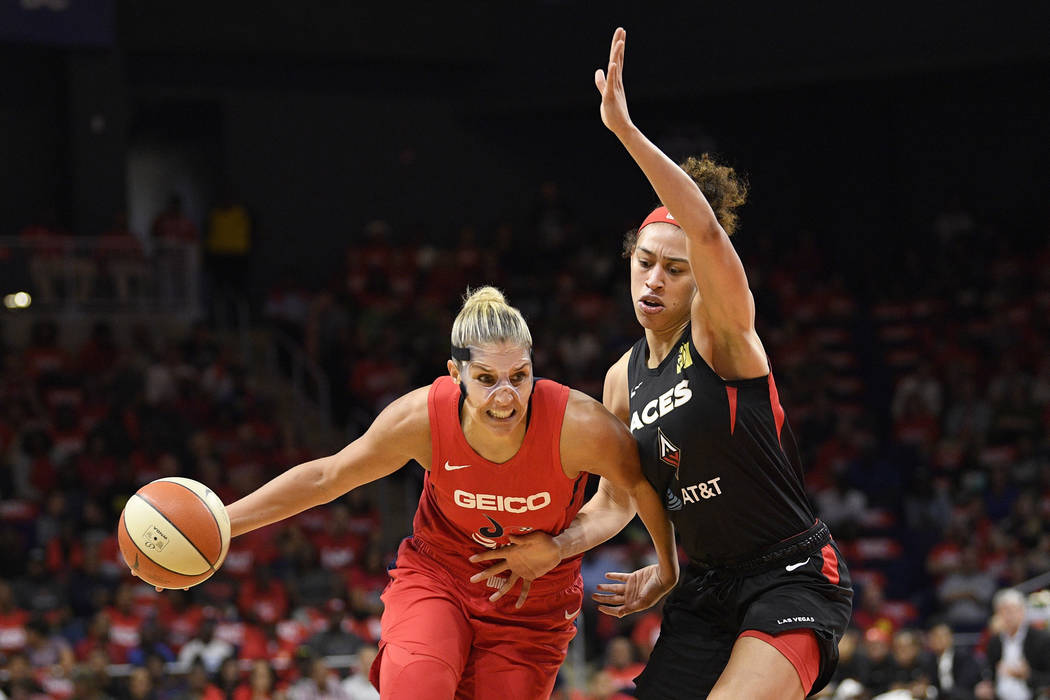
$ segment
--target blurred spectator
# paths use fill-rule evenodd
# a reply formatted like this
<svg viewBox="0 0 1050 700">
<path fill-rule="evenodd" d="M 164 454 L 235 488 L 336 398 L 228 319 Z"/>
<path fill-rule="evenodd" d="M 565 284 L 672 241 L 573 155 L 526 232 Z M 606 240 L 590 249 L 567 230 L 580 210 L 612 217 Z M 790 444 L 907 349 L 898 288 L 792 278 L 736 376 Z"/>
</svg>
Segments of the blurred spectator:
<svg viewBox="0 0 1050 700">
<path fill-rule="evenodd" d="M 30 613 L 16 606 L 13 592 L 9 584 L 0 578 L 0 658 L 12 652 L 18 652 L 25 648 L 27 637 L 26 626 L 30 619 Z"/>
<path fill-rule="evenodd" d="M 140 633 L 144 623 L 144 619 L 134 607 L 134 590 L 132 584 L 125 582 L 117 588 L 112 604 L 105 609 L 105 614 L 108 625 L 110 646 L 109 651 L 115 663 L 127 663 L 129 652 L 139 646 L 141 640 Z"/>
<path fill-rule="evenodd" d="M 348 696 L 340 683 L 338 675 L 331 671 L 323 658 L 315 656 L 311 653 L 301 654 L 298 661 L 301 669 L 301 677 L 290 686 L 287 691 L 287 700 L 345 700 Z"/>
<path fill-rule="evenodd" d="M 245 619 L 258 621 L 265 624 L 275 623 L 286 617 L 289 609 L 288 596 L 284 584 L 273 576 L 270 566 L 257 564 L 252 571 L 252 577 L 241 584 L 238 600 L 238 607 Z"/>
<path fill-rule="evenodd" d="M 979 555 L 975 546 L 969 545 L 962 550 L 959 569 L 947 575 L 937 588 L 937 596 L 942 606 L 946 622 L 955 630 L 977 631 L 983 627 L 988 617 L 989 605 L 995 592 L 996 585 L 995 578 L 980 568 Z"/>
<path fill-rule="evenodd" d="M 936 689 L 932 687 L 932 677 L 928 671 L 928 664 L 920 636 L 916 631 L 909 629 L 901 629 L 893 635 L 891 649 L 894 665 L 894 677 L 890 688 L 908 691 L 913 697 L 920 698 L 935 697 Z"/>
<path fill-rule="evenodd" d="M 938 691 L 938 700 L 974 700 L 974 688 L 982 678 L 982 671 L 973 654 L 956 648 L 952 629 L 946 624 L 941 623 L 931 628 L 927 635 L 927 645 L 931 655 L 926 659 L 927 667 L 926 673 L 932 680 Z"/>
<path fill-rule="evenodd" d="M 891 649 L 892 635 L 884 627 L 874 626 L 867 629 L 864 634 L 861 650 L 863 660 L 858 669 L 859 676 L 858 680 L 864 688 L 876 695 L 890 690 L 896 676 L 896 665 L 890 653 Z"/>
<path fill-rule="evenodd" d="M 217 298 L 243 298 L 250 291 L 249 269 L 249 257 L 252 250 L 252 220 L 245 205 L 237 199 L 231 182 L 221 184 L 215 203 L 209 211 L 204 244 L 211 294 Z"/>
<path fill-rule="evenodd" d="M 127 679 L 127 688 L 126 692 L 123 696 L 122 700 L 157 700 L 157 694 L 154 687 L 153 680 L 148 670 L 144 667 L 139 666 L 132 669 Z"/>
<path fill-rule="evenodd" d="M 605 663 L 602 670 L 607 674 L 617 690 L 623 690 L 633 693 L 635 686 L 634 678 L 638 676 L 644 668 L 644 664 L 638 661 L 634 645 L 628 637 L 618 636 L 610 640 L 606 646 L 605 653 Z"/>
<path fill-rule="evenodd" d="M 346 604 L 342 598 L 332 598 L 325 604 L 326 618 L 323 628 L 307 640 L 306 645 L 319 657 L 335 656 L 350 656 L 356 654 L 363 644 L 362 640 L 344 627 Z"/>
<path fill-rule="evenodd" d="M 28 621 L 25 627 L 27 636 L 24 652 L 31 666 L 35 668 L 44 668 L 59 665 L 67 672 L 71 672 L 74 662 L 74 657 L 72 649 L 66 640 L 60 636 L 53 634 L 47 622 L 43 617 L 37 616 Z"/>
<path fill-rule="evenodd" d="M 135 665 L 146 665 L 147 660 L 152 656 L 159 657 L 165 663 L 170 663 L 176 661 L 176 655 L 165 641 L 166 631 L 158 625 L 155 620 L 151 619 L 145 622 L 141 628 L 139 644 L 128 652 L 127 657 L 128 663 Z"/>
<path fill-rule="evenodd" d="M 582 693 L 575 692 L 569 695 L 571 700 L 629 700 L 632 696 L 619 690 L 616 681 L 604 669 L 593 672 L 587 684 L 586 692 Z"/>
<path fill-rule="evenodd" d="M 369 677 L 372 665 L 378 653 L 378 648 L 370 644 L 360 647 L 356 655 L 354 664 L 348 676 L 342 681 L 342 687 L 347 696 L 348 700 L 379 700 L 379 693 L 371 683 Z"/>
<path fill-rule="evenodd" d="M 154 220 L 151 229 L 151 234 L 155 242 L 161 241 L 176 242 L 193 245 L 198 243 L 200 236 L 198 228 L 184 213 L 182 197 L 177 193 L 173 193 L 169 198 L 165 207 Z"/>
<path fill-rule="evenodd" d="M 1032 626 L 1026 618 L 1026 605 L 1024 595 L 1015 589 L 1002 589 L 994 595 L 994 615 L 989 625 L 990 636 L 986 652 L 988 665 L 993 673 L 995 694 L 998 700 L 1031 700 L 1050 689 L 1050 632 Z"/>
<path fill-rule="evenodd" d="M 269 660 L 257 660 L 252 664 L 248 679 L 237 687 L 233 694 L 233 700 L 278 700 L 285 697 L 284 692 L 278 688 L 276 674 Z"/>
<path fill-rule="evenodd" d="M 150 270 L 146 262 L 140 238 L 129 229 L 126 213 L 120 212 L 115 216 L 111 227 L 98 236 L 94 262 L 102 273 L 102 279 L 110 283 L 117 301 L 122 304 L 128 304 L 132 299 L 143 297 L 150 275 Z"/>
<path fill-rule="evenodd" d="M 179 651 L 178 660 L 180 664 L 188 664 L 197 659 L 201 660 L 207 673 L 216 673 L 224 660 L 233 657 L 235 650 L 232 644 L 215 636 L 216 622 L 213 618 L 206 618 L 202 621 L 199 634 L 184 645 Z"/>
<path fill-rule="evenodd" d="M 242 675 L 239 668 L 238 660 L 234 656 L 230 656 L 223 659 L 214 675 L 213 686 L 217 688 L 223 698 L 232 698 L 242 683 Z"/>
<path fill-rule="evenodd" d="M 0 678 L 0 692 L 13 700 L 21 698 L 27 698 L 34 700 L 43 695 L 44 689 L 33 673 L 32 667 L 26 655 L 21 652 L 15 652 L 7 657 L 5 666 L 6 674 L 6 679 Z"/>
</svg>

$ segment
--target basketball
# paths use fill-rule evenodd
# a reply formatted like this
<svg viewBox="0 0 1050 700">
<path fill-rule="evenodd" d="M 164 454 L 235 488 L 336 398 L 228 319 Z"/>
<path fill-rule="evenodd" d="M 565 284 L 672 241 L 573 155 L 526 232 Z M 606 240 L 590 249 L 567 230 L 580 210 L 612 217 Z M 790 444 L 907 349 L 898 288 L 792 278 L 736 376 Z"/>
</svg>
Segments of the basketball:
<svg viewBox="0 0 1050 700">
<path fill-rule="evenodd" d="M 222 502 L 214 492 L 202 483 L 188 478 L 168 477 L 145 484 L 129 499 L 120 516 L 118 527 L 118 538 L 120 549 L 128 565 L 137 576 L 148 583 L 163 588 L 186 588 L 206 580 L 221 566 L 229 548 L 231 533 L 229 517 Z"/>
</svg>

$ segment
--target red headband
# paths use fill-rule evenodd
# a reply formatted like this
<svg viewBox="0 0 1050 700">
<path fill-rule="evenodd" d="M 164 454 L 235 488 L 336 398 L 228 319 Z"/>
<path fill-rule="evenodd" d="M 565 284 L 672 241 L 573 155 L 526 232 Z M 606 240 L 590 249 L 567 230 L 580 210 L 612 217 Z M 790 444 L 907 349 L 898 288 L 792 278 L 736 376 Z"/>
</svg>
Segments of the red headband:
<svg viewBox="0 0 1050 700">
<path fill-rule="evenodd" d="M 653 210 L 645 219 L 639 228 L 639 231 L 646 226 L 652 223 L 659 222 L 668 223 L 680 228 L 680 226 L 669 211 L 666 206 L 660 206 Z"/>
</svg>

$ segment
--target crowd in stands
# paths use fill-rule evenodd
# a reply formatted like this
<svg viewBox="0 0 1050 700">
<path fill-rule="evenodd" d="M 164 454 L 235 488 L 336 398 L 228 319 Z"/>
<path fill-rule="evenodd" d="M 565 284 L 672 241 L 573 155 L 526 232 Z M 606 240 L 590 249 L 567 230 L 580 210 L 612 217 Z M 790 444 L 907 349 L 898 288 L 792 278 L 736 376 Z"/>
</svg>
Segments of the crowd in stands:
<svg viewBox="0 0 1050 700">
<path fill-rule="evenodd" d="M 800 442 L 815 509 L 831 525 L 857 586 L 853 628 L 840 646 L 843 662 L 825 697 L 1037 698 L 1019 686 L 1050 686 L 1050 647 L 1041 646 L 1050 607 L 1039 594 L 1021 600 L 1023 622 L 1011 627 L 1014 588 L 1027 594 L 1050 569 L 1050 249 L 1046 236 L 1008 236 L 968 211 L 946 210 L 911 254 L 874 253 L 851 274 L 837 248 L 810 234 L 791 240 L 744 229 L 740 244 L 783 403 Z M 390 556 L 376 536 L 380 529 L 408 534 L 410 522 L 392 522 L 360 493 L 236 540 L 220 573 L 190 591 L 158 593 L 128 575 L 115 545 L 115 522 L 127 496 L 154 477 L 180 474 L 202 480 L 229 502 L 290 465 L 314 456 L 203 321 L 175 339 L 139 327 L 122 339 L 100 322 L 85 345 L 69 349 L 56 323 L 40 322 L 26 347 L 3 346 L 0 400 L 0 691 L 8 698 L 367 697 L 366 670 L 379 635 L 380 600 Z M 348 249 L 338 278 L 321 285 L 290 277 L 276 282 L 259 305 L 261 320 L 298 339 L 331 380 L 335 420 L 353 437 L 389 400 L 443 373 L 451 319 L 467 285 L 496 284 L 523 311 L 534 333 L 536 371 L 600 398 L 605 370 L 637 337 L 617 241 L 575 222 L 549 184 L 530 215 L 483 229 L 465 223 L 450 240 L 374 220 Z M 587 597 L 579 628 L 589 674 L 563 677 L 555 697 L 588 700 L 626 698 L 659 630 L 659 609 L 619 620 L 598 614 Z M 606 572 L 648 564 L 648 537 L 635 525 L 583 558 L 588 595 Z M 885 280 L 859 273 L 881 265 Z M 405 478 L 419 481 L 419 467 L 409 467 Z"/>
</svg>

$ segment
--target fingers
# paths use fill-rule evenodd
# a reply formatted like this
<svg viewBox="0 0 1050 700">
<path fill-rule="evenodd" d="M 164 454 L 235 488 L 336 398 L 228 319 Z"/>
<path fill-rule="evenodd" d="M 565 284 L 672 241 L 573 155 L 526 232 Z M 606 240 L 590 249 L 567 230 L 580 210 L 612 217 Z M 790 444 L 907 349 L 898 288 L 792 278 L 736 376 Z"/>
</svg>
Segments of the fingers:
<svg viewBox="0 0 1050 700">
<path fill-rule="evenodd" d="M 602 69 L 598 69 L 595 71 L 594 80 L 597 88 L 600 94 L 604 95 L 606 84 L 606 80 L 604 72 Z"/>
<path fill-rule="evenodd" d="M 500 554 L 500 550 L 489 550 L 470 556 L 468 561 L 474 562 L 485 561 L 495 559 L 505 559 L 505 554 Z"/>
<path fill-rule="evenodd" d="M 630 574 L 626 573 L 616 572 L 608 572 L 605 574 L 605 578 L 613 580 L 622 581 L 626 582 L 630 578 Z M 609 585 L 607 584 L 599 584 L 599 588 L 602 585 Z"/>
<path fill-rule="evenodd" d="M 515 607 L 519 609 L 523 606 L 528 596 L 530 589 L 531 585 L 531 581 L 523 580 L 522 589 L 521 593 L 516 603 Z"/>
<path fill-rule="evenodd" d="M 506 582 L 494 593 L 489 598 L 490 602 L 494 602 L 503 596 L 511 590 L 520 577 L 516 575 L 511 575 Z"/>
<path fill-rule="evenodd" d="M 599 605 L 597 609 L 602 613 L 617 618 L 621 618 L 627 613 L 622 606 L 612 607 L 603 605 Z"/>
<path fill-rule="evenodd" d="M 592 593 L 592 600 L 600 604 L 613 605 L 623 605 L 626 601 L 626 595 L 623 593 Z"/>
<path fill-rule="evenodd" d="M 613 34 L 610 46 L 609 63 L 611 63 L 615 60 L 617 45 L 617 43 L 620 39 L 624 30 L 618 27 Z"/>
<path fill-rule="evenodd" d="M 502 561 L 474 575 L 470 579 L 470 583 L 478 583 L 509 569 L 505 561 Z"/>
</svg>

